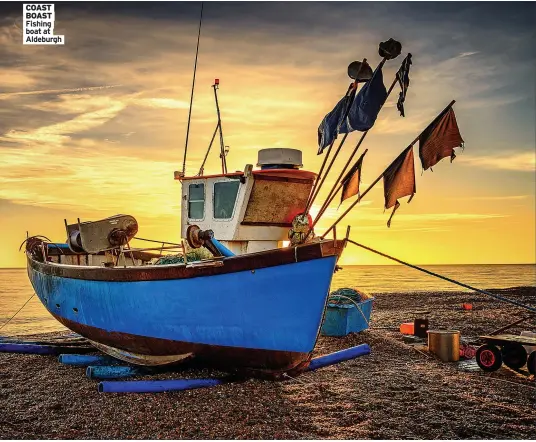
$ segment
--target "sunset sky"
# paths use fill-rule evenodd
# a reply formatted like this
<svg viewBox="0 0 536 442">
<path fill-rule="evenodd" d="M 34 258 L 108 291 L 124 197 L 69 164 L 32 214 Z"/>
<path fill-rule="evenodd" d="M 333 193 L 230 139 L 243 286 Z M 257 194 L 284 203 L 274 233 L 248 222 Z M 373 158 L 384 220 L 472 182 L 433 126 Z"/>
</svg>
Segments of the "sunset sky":
<svg viewBox="0 0 536 442">
<path fill-rule="evenodd" d="M 466 148 L 451 165 L 447 159 L 423 174 L 417 163 L 417 193 L 409 205 L 404 198 L 389 230 L 386 226 L 389 213 L 383 211 L 383 188 L 380 182 L 343 223 L 352 225 L 352 238 L 417 264 L 466 263 L 535 263 L 535 145 L 536 5 L 532 3 L 405 3 L 367 2 L 323 3 L 209 3 L 205 4 L 186 173 L 196 174 L 217 122 L 212 90 L 213 78 L 220 78 L 220 100 L 229 171 L 243 170 L 246 163 L 256 163 L 259 148 L 288 147 L 303 150 L 305 170 L 318 171 L 323 157 L 317 156 L 317 126 L 342 96 L 349 83 L 346 71 L 349 62 L 366 58 L 373 67 L 379 62 L 378 43 L 391 37 L 403 42 L 403 55 L 385 65 L 384 78 L 387 88 L 407 51 L 414 55 L 405 118 L 400 117 L 395 106 L 399 88 L 391 95 L 363 146 L 369 149 L 363 168 L 363 188 L 373 181 L 452 99 L 458 100 L 454 107 Z M 17 249 L 27 234 L 43 234 L 56 241 L 65 241 L 63 219 L 99 219 L 119 213 L 128 213 L 139 219 L 139 236 L 176 241 L 180 238 L 180 183 L 173 180 L 173 171 L 181 168 L 200 7 L 200 3 L 56 3 L 55 33 L 65 35 L 65 46 L 22 46 L 22 3 L 0 3 L 0 267 L 23 267 L 26 259 Z M 382 258 L 348 247 L 342 261 L 346 264 L 390 264 Z M 346 201 L 337 213 L 335 203 L 320 223 L 319 234 L 352 202 Z M 361 134 L 351 133 L 337 165 L 343 164 Z M 206 173 L 219 171 L 219 160 L 215 149 L 205 168 Z M 332 174 L 317 203 L 321 202 L 337 175 Z"/>
</svg>

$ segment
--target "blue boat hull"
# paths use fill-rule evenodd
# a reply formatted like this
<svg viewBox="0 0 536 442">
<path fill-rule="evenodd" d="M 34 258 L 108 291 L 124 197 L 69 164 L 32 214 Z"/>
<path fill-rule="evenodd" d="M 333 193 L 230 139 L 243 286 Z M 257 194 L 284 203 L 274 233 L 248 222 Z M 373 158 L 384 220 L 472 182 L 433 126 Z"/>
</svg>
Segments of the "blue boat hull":
<svg viewBox="0 0 536 442">
<path fill-rule="evenodd" d="M 36 293 L 49 312 L 64 325 L 94 342 L 120 350 L 148 356 L 167 356 L 191 354 L 221 366 L 273 371 L 291 369 L 309 360 L 310 354 L 316 343 L 335 266 L 339 252 L 300 261 L 239 271 L 221 271 L 211 274 L 200 272 L 201 276 L 172 278 L 171 266 L 161 266 L 168 268 L 167 276 L 151 277 L 152 265 L 145 274 L 140 267 L 130 269 L 139 276 L 130 276 L 128 269 L 106 269 L 103 278 L 94 273 L 95 269 L 38 262 L 29 257 L 28 274 Z M 234 258 L 223 261 L 231 270 L 244 260 Z"/>
</svg>

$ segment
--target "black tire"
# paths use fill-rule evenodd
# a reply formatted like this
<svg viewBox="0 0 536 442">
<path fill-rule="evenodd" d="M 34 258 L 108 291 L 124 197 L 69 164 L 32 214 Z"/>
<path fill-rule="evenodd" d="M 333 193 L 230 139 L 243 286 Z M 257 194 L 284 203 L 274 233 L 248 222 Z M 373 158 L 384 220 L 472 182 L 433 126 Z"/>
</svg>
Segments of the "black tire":
<svg viewBox="0 0 536 442">
<path fill-rule="evenodd" d="M 476 355 L 476 359 L 477 363 L 481 369 L 487 372 L 497 371 L 502 365 L 502 357 L 501 352 L 496 346 L 489 344 L 484 344 L 477 350 Z"/>
<path fill-rule="evenodd" d="M 529 356 L 527 362 L 527 367 L 530 374 L 535 375 L 536 375 L 536 351 L 533 351 Z"/>
<path fill-rule="evenodd" d="M 518 370 L 526 364 L 527 360 L 527 353 L 525 349 L 522 344 L 516 343 L 508 343 L 503 346 L 501 351 L 503 363 L 514 370 Z"/>
</svg>

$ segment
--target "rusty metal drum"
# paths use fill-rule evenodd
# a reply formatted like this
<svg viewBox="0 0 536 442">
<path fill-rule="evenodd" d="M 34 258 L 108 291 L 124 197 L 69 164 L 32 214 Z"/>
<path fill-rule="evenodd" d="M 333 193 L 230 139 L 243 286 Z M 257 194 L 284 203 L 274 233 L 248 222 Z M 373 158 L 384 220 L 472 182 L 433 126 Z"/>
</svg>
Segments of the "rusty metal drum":
<svg viewBox="0 0 536 442">
<path fill-rule="evenodd" d="M 443 362 L 454 362 L 459 360 L 460 352 L 460 332 L 455 330 L 428 330 L 428 348 L 430 352 L 438 356 Z"/>
</svg>

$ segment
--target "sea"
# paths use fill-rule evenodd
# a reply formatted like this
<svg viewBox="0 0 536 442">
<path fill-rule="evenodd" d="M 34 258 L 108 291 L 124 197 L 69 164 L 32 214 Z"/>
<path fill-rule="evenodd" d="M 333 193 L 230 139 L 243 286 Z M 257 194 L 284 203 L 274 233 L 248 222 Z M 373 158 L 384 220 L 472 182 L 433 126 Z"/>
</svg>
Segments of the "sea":
<svg viewBox="0 0 536 442">
<path fill-rule="evenodd" d="M 35 295 L 27 276 L 26 269 L 0 269 L 0 336 L 33 334 L 65 330 L 46 310 Z M 370 294 L 383 293 L 403 294 L 410 292 L 449 291 L 470 291 L 463 288 L 413 269 L 398 265 L 391 266 L 345 266 L 335 274 L 332 286 L 332 290 L 344 287 L 357 288 Z M 426 269 L 478 288 L 505 288 L 521 286 L 536 286 L 536 264 L 524 264 L 522 265 L 440 265 L 422 266 Z"/>
</svg>

